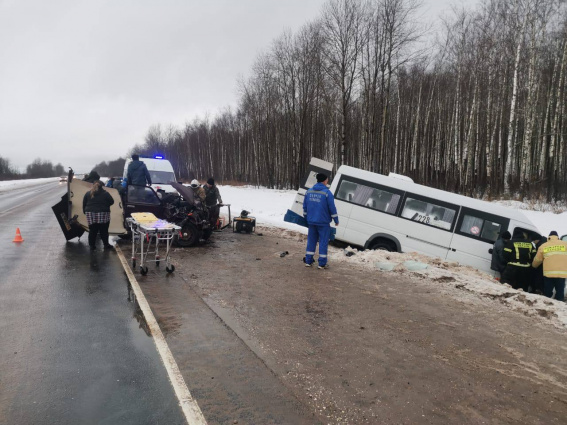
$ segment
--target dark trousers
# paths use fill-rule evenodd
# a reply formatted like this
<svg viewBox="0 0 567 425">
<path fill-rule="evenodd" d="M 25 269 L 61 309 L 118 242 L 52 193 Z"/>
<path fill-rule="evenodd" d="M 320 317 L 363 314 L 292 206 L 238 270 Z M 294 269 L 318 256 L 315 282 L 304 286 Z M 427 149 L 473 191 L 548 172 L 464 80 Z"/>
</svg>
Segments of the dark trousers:
<svg viewBox="0 0 567 425">
<path fill-rule="evenodd" d="M 544 293 L 546 297 L 551 298 L 553 295 L 553 288 L 556 292 L 555 299 L 559 301 L 564 301 L 565 282 L 565 278 L 556 278 L 544 277 Z"/>
<path fill-rule="evenodd" d="M 510 284 L 515 290 L 521 288 L 527 293 L 531 280 L 531 272 L 530 267 L 524 267 L 508 264 L 506 268 L 502 274 L 501 282 Z"/>
<path fill-rule="evenodd" d="M 317 242 L 319 242 L 319 255 L 318 262 L 319 266 L 324 267 L 327 263 L 327 254 L 331 228 L 329 224 L 319 225 L 310 225 L 308 227 L 308 233 L 306 253 L 305 262 L 308 264 L 312 264 L 314 260 L 313 257 L 315 253 Z"/>
<path fill-rule="evenodd" d="M 109 236 L 108 232 L 109 226 L 109 222 L 105 223 L 94 223 L 89 226 L 89 235 L 88 239 L 90 247 L 95 247 L 97 235 L 100 231 L 100 236 L 104 246 L 110 245 L 108 240 Z"/>
<path fill-rule="evenodd" d="M 215 230 L 217 226 L 217 222 L 220 214 L 220 207 L 217 203 L 217 205 L 209 206 L 207 207 L 209 212 L 209 221 Z"/>
</svg>

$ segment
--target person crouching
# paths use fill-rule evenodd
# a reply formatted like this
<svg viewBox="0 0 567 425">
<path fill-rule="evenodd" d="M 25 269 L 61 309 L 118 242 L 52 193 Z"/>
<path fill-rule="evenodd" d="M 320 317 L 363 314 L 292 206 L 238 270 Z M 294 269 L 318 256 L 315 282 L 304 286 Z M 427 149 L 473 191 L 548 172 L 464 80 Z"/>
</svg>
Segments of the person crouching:
<svg viewBox="0 0 567 425">
<path fill-rule="evenodd" d="M 110 206 L 114 204 L 114 200 L 110 194 L 103 189 L 103 183 L 99 180 L 94 182 L 90 191 L 86 193 L 83 199 L 83 211 L 86 216 L 89 227 L 89 235 L 88 240 L 91 251 L 96 249 L 96 237 L 99 232 L 105 249 L 112 248 L 108 240 L 109 237 L 108 232 L 110 220 Z"/>
</svg>

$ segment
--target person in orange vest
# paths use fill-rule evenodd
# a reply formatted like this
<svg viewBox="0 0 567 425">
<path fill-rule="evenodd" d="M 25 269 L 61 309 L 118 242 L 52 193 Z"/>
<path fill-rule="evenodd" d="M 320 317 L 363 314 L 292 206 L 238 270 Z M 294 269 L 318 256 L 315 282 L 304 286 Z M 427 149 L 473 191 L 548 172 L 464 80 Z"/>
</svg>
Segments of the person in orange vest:
<svg viewBox="0 0 567 425">
<path fill-rule="evenodd" d="M 552 231 L 549 236 L 548 241 L 540 246 L 531 266 L 536 268 L 543 263 L 544 285 L 544 295 L 551 299 L 553 292 L 554 288 L 556 293 L 555 299 L 559 301 L 564 301 L 565 283 L 565 277 L 567 277 L 567 242 L 560 240 L 556 231 Z"/>
</svg>

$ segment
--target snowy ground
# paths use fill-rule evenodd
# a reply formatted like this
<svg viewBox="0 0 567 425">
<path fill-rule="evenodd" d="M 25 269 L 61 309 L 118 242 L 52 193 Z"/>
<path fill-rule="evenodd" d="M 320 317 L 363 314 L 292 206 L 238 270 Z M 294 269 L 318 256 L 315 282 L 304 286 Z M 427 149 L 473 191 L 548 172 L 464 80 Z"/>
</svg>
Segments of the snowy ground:
<svg viewBox="0 0 567 425">
<path fill-rule="evenodd" d="M 558 328 L 567 328 L 567 304 L 536 295 L 515 290 L 494 280 L 492 276 L 473 268 L 414 253 L 392 253 L 381 251 L 359 251 L 349 248 L 345 250 L 330 246 L 329 260 L 331 264 L 346 263 L 360 269 L 364 269 L 377 273 L 386 273 L 409 274 L 417 278 L 429 280 L 433 284 L 455 297 L 454 288 L 460 289 L 458 299 L 464 302 L 476 302 L 475 298 L 487 298 L 499 300 L 505 307 L 522 312 L 526 315 L 548 319 Z M 284 214 L 291 206 L 296 194 L 293 190 L 284 191 L 250 187 L 218 186 L 224 203 L 230 203 L 233 216 L 238 215 L 242 209 L 250 210 L 251 215 L 256 217 L 258 225 L 263 227 L 260 231 L 269 232 L 276 232 L 284 237 L 296 238 L 307 233 L 304 227 L 282 221 Z M 567 212 L 557 213 L 525 210 L 525 205 L 516 205 L 546 236 L 552 230 L 556 230 L 561 235 L 567 234 Z M 427 269 L 419 271 L 410 271 L 405 264 L 408 260 L 428 264 Z M 393 267 L 392 271 L 382 271 L 377 264 L 383 267 Z M 513 202 L 502 202 L 498 203 L 506 206 L 515 205 Z M 349 250 L 355 253 L 350 256 L 345 255 Z"/>
<path fill-rule="evenodd" d="M 291 206 L 297 192 L 293 190 L 276 190 L 246 186 L 239 187 L 229 186 L 218 186 L 224 202 L 231 205 L 232 216 L 238 215 L 242 209 L 250 210 L 251 215 L 256 217 L 258 224 L 278 227 L 296 231 L 306 234 L 306 229 L 300 226 L 283 221 L 283 216 Z M 552 212 L 534 211 L 526 210 L 527 204 L 511 201 L 499 201 L 498 204 L 511 208 L 520 209 L 536 226 L 546 236 L 551 230 L 555 230 L 561 235 L 567 234 L 567 211 L 557 215 Z"/>
<path fill-rule="evenodd" d="M 369 251 L 359 252 L 354 249 L 343 250 L 335 247 L 330 247 L 330 263 L 347 263 L 359 268 L 371 270 L 377 273 L 392 273 L 411 274 L 419 278 L 427 279 L 439 286 L 447 285 L 461 290 L 463 300 L 473 295 L 497 299 L 503 304 L 529 315 L 544 317 L 551 320 L 554 325 L 567 328 L 567 304 L 539 296 L 516 291 L 507 285 L 501 285 L 490 276 L 473 268 L 413 253 L 390 253 L 382 251 Z M 307 233 L 304 227 L 282 221 L 284 214 L 291 206 L 296 194 L 295 190 L 275 190 L 245 186 L 218 186 L 224 203 L 230 204 L 233 217 L 238 215 L 244 209 L 257 219 L 257 224 L 262 227 L 262 231 L 275 232 L 284 237 L 298 238 Z M 554 229 L 561 235 L 567 234 L 567 211 L 560 214 L 543 211 L 529 211 L 524 204 L 502 201 L 498 204 L 519 208 L 540 230 L 545 235 Z M 0 182 L 0 193 L 17 188 L 58 181 L 58 178 Z M 419 271 L 411 271 L 403 264 L 408 261 L 417 261 L 428 265 L 427 269 Z M 377 264 L 393 267 L 391 271 L 381 270 Z M 354 255 L 346 256 L 344 251 L 353 251 Z M 221 214 L 227 213 L 227 208 L 222 208 Z"/>
<path fill-rule="evenodd" d="M 0 193 L 16 189 L 33 186 L 37 185 L 42 184 L 59 181 L 59 177 L 55 177 L 51 178 L 29 179 L 22 180 L 18 180 L 0 181 Z"/>
</svg>

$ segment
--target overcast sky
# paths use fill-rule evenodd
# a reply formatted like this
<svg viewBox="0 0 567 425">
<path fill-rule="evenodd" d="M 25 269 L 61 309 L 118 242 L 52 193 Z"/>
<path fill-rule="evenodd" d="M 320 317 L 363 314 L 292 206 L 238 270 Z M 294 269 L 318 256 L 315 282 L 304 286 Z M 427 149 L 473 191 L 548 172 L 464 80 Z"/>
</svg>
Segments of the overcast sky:
<svg viewBox="0 0 567 425">
<path fill-rule="evenodd" d="M 285 29 L 297 30 L 304 23 L 317 17 L 325 0 L 4 0 L 0 0 L 0 155 L 22 170 L 37 157 L 72 167 L 78 172 L 88 171 L 95 163 L 124 156 L 135 143 L 142 143 L 149 127 L 154 124 L 181 126 L 197 116 L 214 115 L 220 110 L 236 104 L 238 76 L 247 76 L 255 58 Z M 424 14 L 433 19 L 458 0 L 425 0 Z"/>
</svg>

